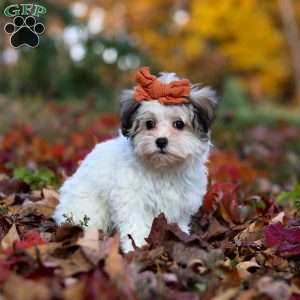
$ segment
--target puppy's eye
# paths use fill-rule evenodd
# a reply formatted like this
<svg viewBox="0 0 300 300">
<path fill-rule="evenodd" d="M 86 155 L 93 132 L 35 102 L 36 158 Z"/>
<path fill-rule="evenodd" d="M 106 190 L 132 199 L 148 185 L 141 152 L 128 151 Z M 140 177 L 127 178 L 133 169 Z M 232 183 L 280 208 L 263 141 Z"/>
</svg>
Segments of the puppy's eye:
<svg viewBox="0 0 300 300">
<path fill-rule="evenodd" d="M 147 129 L 150 130 L 154 128 L 155 126 L 155 122 L 152 120 L 148 120 L 148 122 L 147 120 L 145 124 Z"/>
<path fill-rule="evenodd" d="M 177 120 L 173 123 L 173 127 L 177 129 L 182 130 L 184 128 L 185 124 L 182 120 Z"/>
</svg>

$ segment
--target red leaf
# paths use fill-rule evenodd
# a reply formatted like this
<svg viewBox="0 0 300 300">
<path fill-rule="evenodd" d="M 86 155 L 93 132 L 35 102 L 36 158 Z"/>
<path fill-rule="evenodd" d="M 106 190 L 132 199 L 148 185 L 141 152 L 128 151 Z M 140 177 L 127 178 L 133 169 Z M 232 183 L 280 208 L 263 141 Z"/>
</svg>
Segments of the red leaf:
<svg viewBox="0 0 300 300">
<path fill-rule="evenodd" d="M 280 223 L 276 223 L 278 224 L 274 224 L 268 225 L 265 229 L 265 233 L 264 231 L 265 237 L 265 243 L 268 248 L 271 247 L 278 245 L 284 240 L 283 229 L 284 231 L 283 225 Z"/>
<path fill-rule="evenodd" d="M 300 295 L 294 293 L 290 295 L 288 300 L 300 300 Z"/>
<path fill-rule="evenodd" d="M 196 292 L 182 291 L 170 290 L 172 289 L 168 290 L 168 294 L 166 299 L 171 300 L 196 300 L 200 298 Z"/>
<path fill-rule="evenodd" d="M 236 189 L 236 185 L 231 183 L 216 183 L 212 185 L 211 185 L 204 199 L 203 206 L 206 212 L 210 213 L 211 212 L 212 212 L 214 206 L 222 201 L 225 205 L 226 206 L 231 202 L 236 201 L 236 196 L 234 192 Z M 226 204 L 226 202 L 230 202 L 229 203 Z"/>
<path fill-rule="evenodd" d="M 274 214 L 274 212 L 278 211 L 278 209 L 275 203 L 273 198 L 271 197 L 262 196 L 261 199 L 264 205 L 264 208 L 257 207 L 256 210 L 257 212 L 265 215 L 266 214 Z"/>
<path fill-rule="evenodd" d="M 265 237 L 265 243 L 266 247 L 270 247 L 279 246 L 277 251 L 279 255 L 285 257 L 289 257 L 296 256 L 300 254 L 300 228 L 296 227 L 292 228 L 285 228 L 281 223 L 272 224 L 267 226 L 264 233 Z"/>
<path fill-rule="evenodd" d="M 265 242 L 267 247 L 272 247 L 280 244 L 285 241 L 292 244 L 300 243 L 300 228 L 284 228 L 282 224 L 280 223 L 275 223 L 277 224 L 272 224 L 267 226 L 265 230 Z"/>
<path fill-rule="evenodd" d="M 52 149 L 52 155 L 57 158 L 59 159 L 63 157 L 65 152 L 65 145 L 61 144 L 57 144 L 53 146 Z"/>
<path fill-rule="evenodd" d="M 2 260 L 0 262 L 0 285 L 2 285 L 7 279 L 9 275 L 9 267 L 8 263 Z"/>
<path fill-rule="evenodd" d="M 296 256 L 300 254 L 300 243 L 296 244 L 295 244 L 284 243 L 279 246 L 278 251 L 279 255 L 285 257 L 289 257 Z"/>
<path fill-rule="evenodd" d="M 19 241 L 17 241 L 16 246 L 22 249 L 30 248 L 31 247 L 37 245 L 45 244 L 46 242 L 43 240 L 38 232 L 33 230 L 31 231 L 26 232 L 23 239 Z"/>
<path fill-rule="evenodd" d="M 10 247 L 6 249 L 5 248 L 5 253 L 8 254 L 8 255 L 13 253 L 15 249 L 16 250 L 20 250 L 30 248 L 37 245 L 41 245 L 46 243 L 41 237 L 39 233 L 35 231 L 31 230 L 31 231 L 26 232 L 22 240 L 17 240 L 14 245 L 14 247 Z"/>
<path fill-rule="evenodd" d="M 115 116 L 117 115 L 111 114 L 102 114 L 102 115 L 99 119 L 99 123 L 104 126 L 111 127 L 117 127 L 119 124 L 119 119 Z"/>
</svg>

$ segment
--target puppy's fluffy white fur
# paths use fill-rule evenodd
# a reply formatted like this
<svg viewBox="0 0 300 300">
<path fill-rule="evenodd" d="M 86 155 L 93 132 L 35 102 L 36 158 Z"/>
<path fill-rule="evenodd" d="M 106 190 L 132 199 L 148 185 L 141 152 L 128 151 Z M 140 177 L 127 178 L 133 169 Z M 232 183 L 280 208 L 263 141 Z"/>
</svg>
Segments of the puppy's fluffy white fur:
<svg viewBox="0 0 300 300">
<path fill-rule="evenodd" d="M 188 233 L 191 215 L 195 213 L 202 203 L 202 199 L 207 190 L 207 169 L 206 165 L 210 144 L 210 126 L 214 117 L 214 112 L 216 105 L 215 93 L 210 89 L 206 87 L 193 86 L 190 97 L 191 103 L 187 105 L 162 105 L 156 100 L 137 103 L 132 98 L 133 90 L 128 90 L 123 93 L 121 103 L 122 133 L 117 138 L 98 144 L 84 160 L 74 175 L 65 182 L 60 190 L 60 202 L 54 214 L 54 219 L 59 223 L 64 223 L 65 215 L 72 216 L 74 221 L 78 224 L 87 215 L 90 219 L 87 225 L 96 227 L 109 233 L 112 229 L 117 228 L 120 232 L 122 249 L 126 252 L 132 250 L 132 243 L 128 237 L 130 233 L 138 247 L 143 245 L 148 234 L 154 217 L 163 212 L 169 222 L 176 222 L 183 231 Z M 161 73 L 159 80 L 165 83 L 178 79 L 175 73 Z M 168 145 L 162 150 L 157 146 L 156 140 L 161 137 L 167 138 Z M 179 120 L 184 123 L 184 128 L 177 129 L 174 123 Z M 148 121 L 152 122 L 153 128 L 147 128 Z"/>
</svg>

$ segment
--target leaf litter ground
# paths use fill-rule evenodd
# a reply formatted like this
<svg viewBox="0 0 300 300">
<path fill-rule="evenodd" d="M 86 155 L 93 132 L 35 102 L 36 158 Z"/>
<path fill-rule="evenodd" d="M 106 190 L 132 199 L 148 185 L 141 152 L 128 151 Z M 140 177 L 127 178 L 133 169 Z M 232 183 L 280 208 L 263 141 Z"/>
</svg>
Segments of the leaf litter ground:
<svg viewBox="0 0 300 300">
<path fill-rule="evenodd" d="M 121 253 L 118 232 L 108 237 L 95 228 L 87 228 L 88 218 L 78 226 L 68 218 L 63 226 L 57 226 L 50 217 L 58 202 L 57 187 L 62 178 L 73 171 L 80 157 L 74 157 L 78 149 L 87 152 L 88 146 L 82 144 L 84 140 L 80 134 L 71 137 L 73 142 L 57 145 L 49 144 L 27 128 L 20 128 L 3 136 L 0 149 L 0 166 L 2 174 L 0 178 L 0 285 L 1 299 L 73 299 L 173 299 L 177 300 L 210 299 L 219 300 L 242 299 L 254 299 L 295 300 L 300 299 L 300 226 L 299 209 L 300 205 L 299 178 L 299 129 L 283 124 L 274 128 L 250 128 L 246 134 L 220 135 L 218 148 L 212 152 L 210 164 L 210 186 L 203 205 L 192 219 L 192 233 L 188 235 L 180 230 L 177 224 L 169 224 L 162 213 L 153 222 L 150 235 L 146 239 L 148 245 L 127 254 Z M 118 124 L 106 117 L 105 122 L 109 124 Z"/>
</svg>

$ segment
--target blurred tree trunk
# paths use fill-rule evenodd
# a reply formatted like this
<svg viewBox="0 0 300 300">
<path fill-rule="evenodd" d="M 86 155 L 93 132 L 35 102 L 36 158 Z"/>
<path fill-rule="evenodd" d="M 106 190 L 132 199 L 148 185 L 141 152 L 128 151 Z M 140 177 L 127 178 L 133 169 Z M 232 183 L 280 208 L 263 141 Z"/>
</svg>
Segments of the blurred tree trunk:
<svg viewBox="0 0 300 300">
<path fill-rule="evenodd" d="M 297 102 L 300 106 L 300 47 L 299 32 L 297 26 L 296 19 L 294 14 L 292 0 L 278 0 L 279 4 L 280 12 L 287 40 L 290 50 L 292 62 L 292 66 L 294 71 L 295 86 L 296 90 L 296 96 Z"/>
<path fill-rule="evenodd" d="M 5 42 L 6 32 L 4 31 L 5 23 L 8 21 L 4 19 L 6 18 L 1 16 L 0 17 L 0 28 L 3 29 L 3 32 L 1 32 L 0 37 L 0 54 L 2 54 L 5 47 Z M 2 67 L 2 63 L 4 65 L 3 61 L 4 60 L 0 59 L 0 67 Z"/>
</svg>

